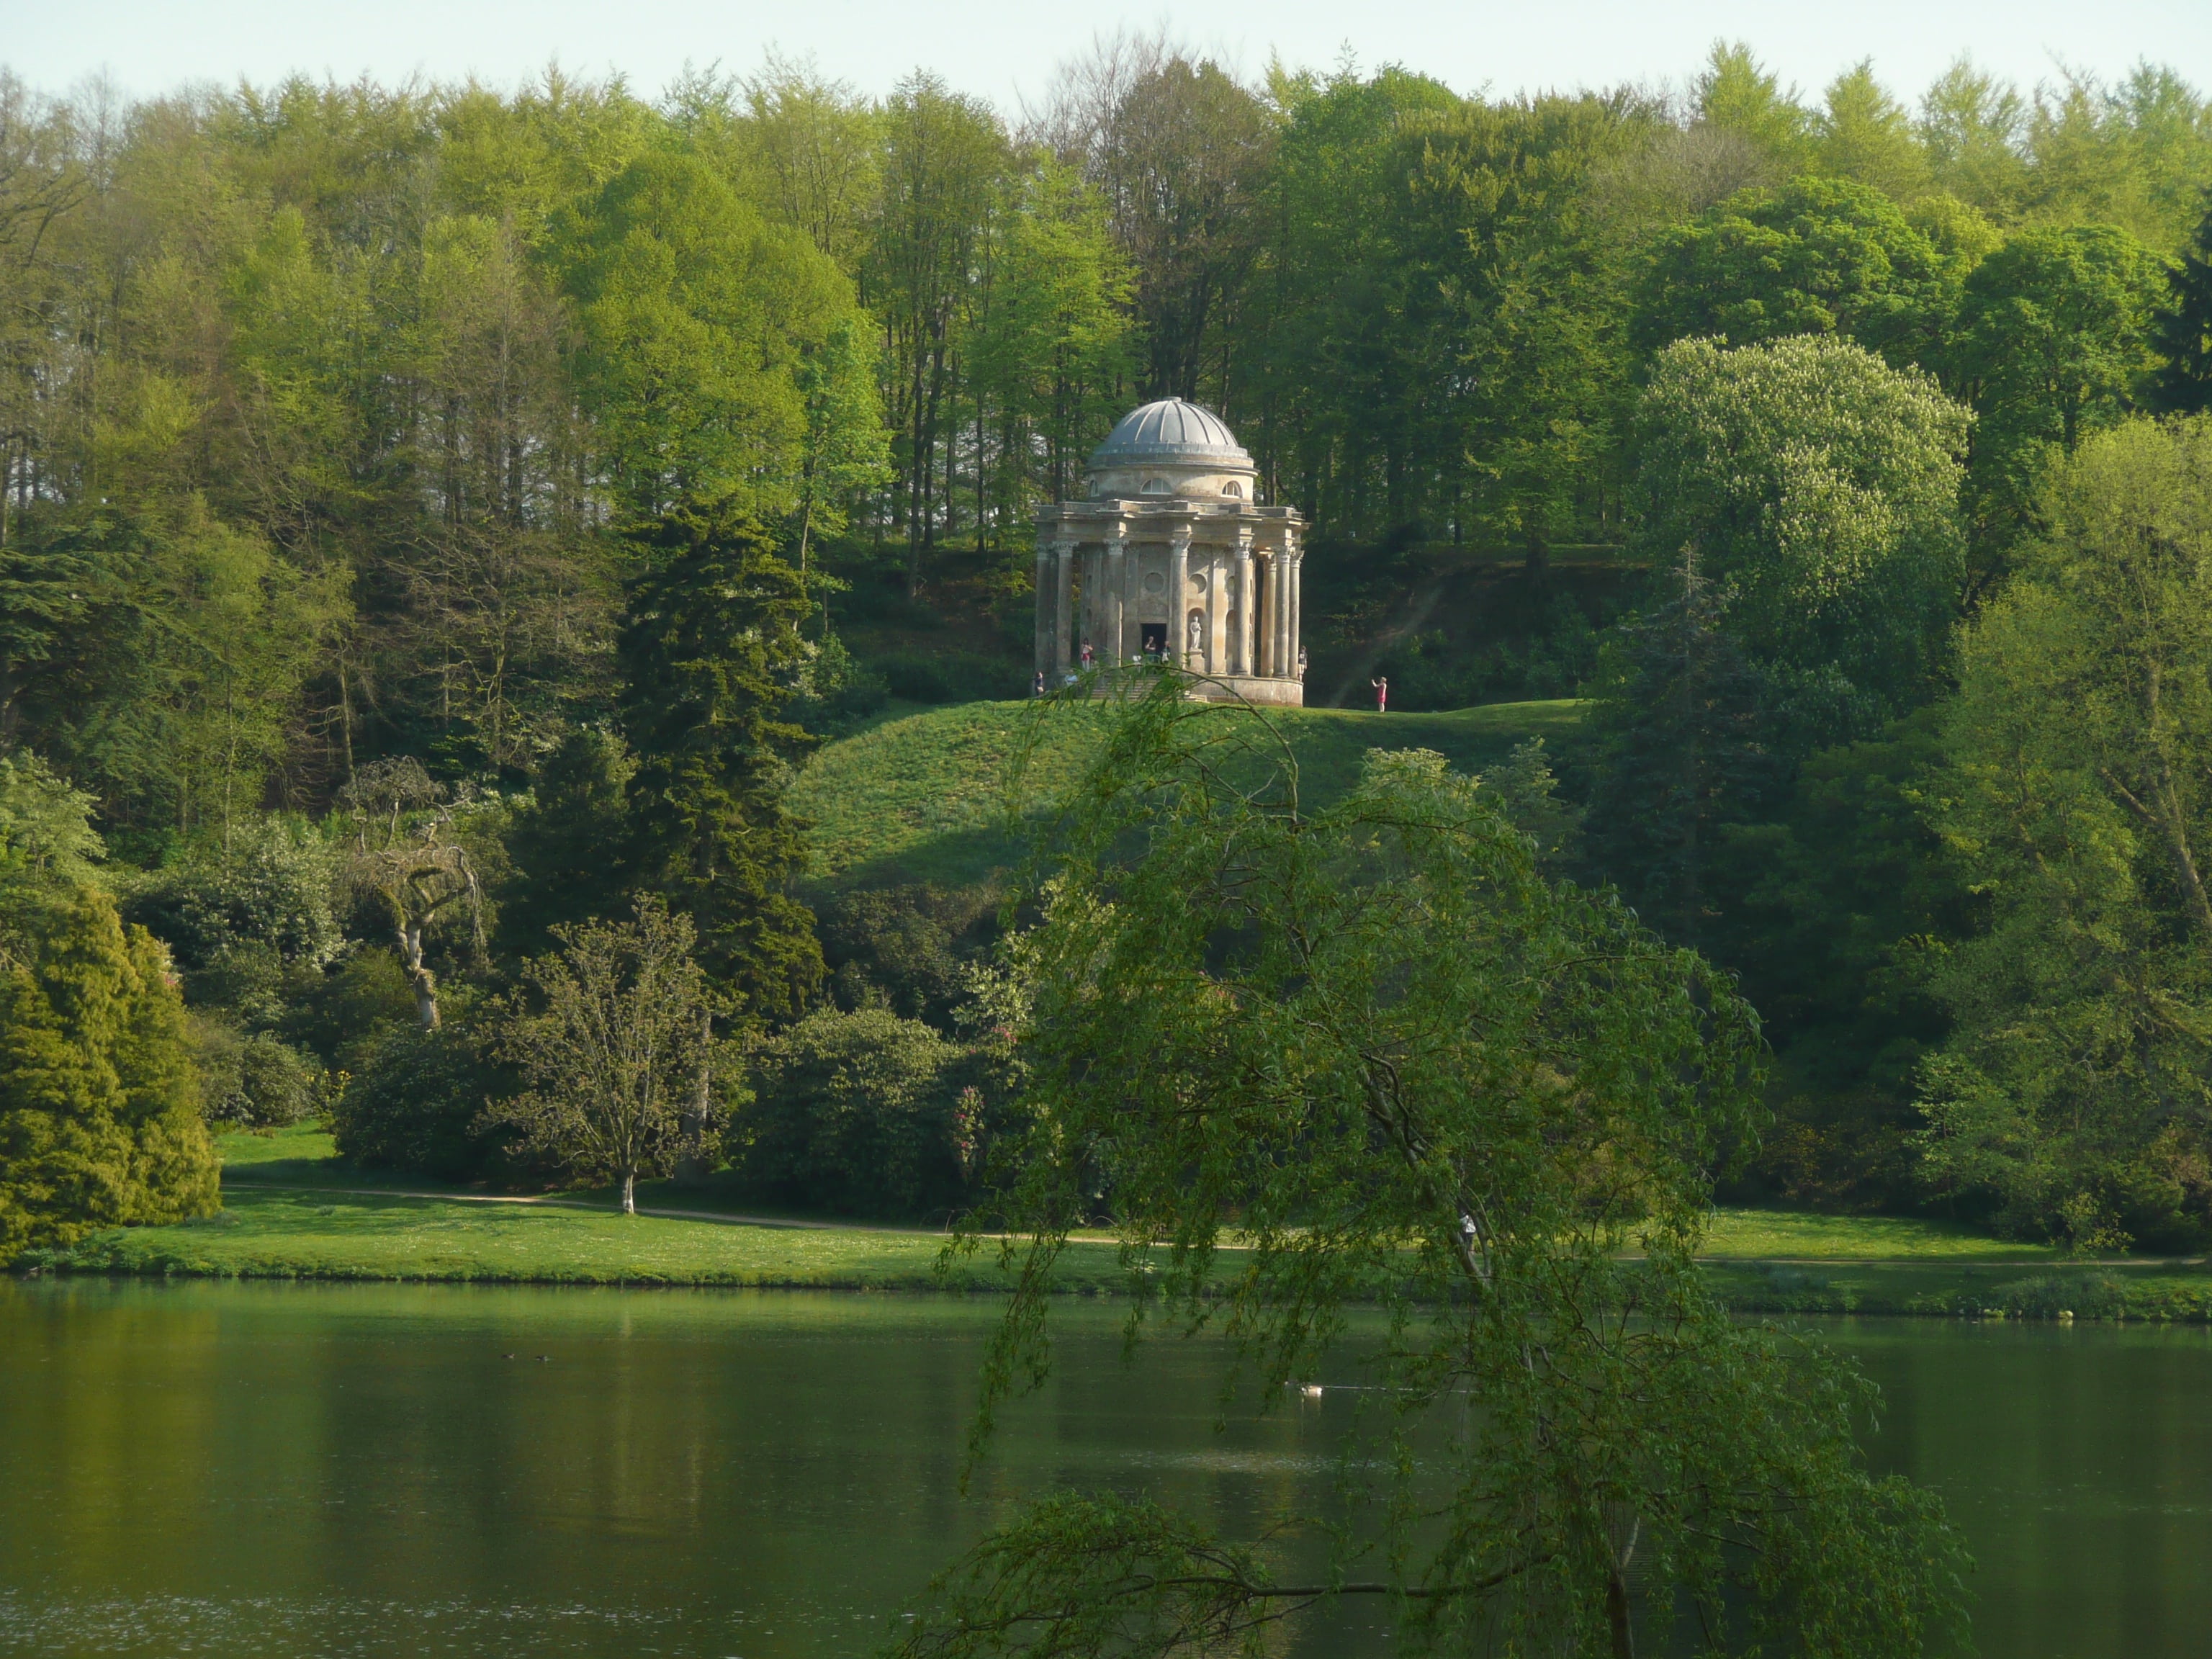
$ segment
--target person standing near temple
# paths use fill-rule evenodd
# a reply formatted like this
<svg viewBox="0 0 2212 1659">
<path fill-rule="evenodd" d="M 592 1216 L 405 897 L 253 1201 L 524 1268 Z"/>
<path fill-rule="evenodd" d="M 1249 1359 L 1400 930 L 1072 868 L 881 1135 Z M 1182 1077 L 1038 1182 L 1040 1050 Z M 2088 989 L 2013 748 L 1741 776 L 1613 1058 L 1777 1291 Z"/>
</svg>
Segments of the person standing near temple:
<svg viewBox="0 0 2212 1659">
<path fill-rule="evenodd" d="M 1380 714 L 1387 712 L 1387 702 L 1389 683 L 1387 677 L 1377 677 L 1371 679 L 1370 684 L 1376 690 L 1376 712 Z"/>
</svg>

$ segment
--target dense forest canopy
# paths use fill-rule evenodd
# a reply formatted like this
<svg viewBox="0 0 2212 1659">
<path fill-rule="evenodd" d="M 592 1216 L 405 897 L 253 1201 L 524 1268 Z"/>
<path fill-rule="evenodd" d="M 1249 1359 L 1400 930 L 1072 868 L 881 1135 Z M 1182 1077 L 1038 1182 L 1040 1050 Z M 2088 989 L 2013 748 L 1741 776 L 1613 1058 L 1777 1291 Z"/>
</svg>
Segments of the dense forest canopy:
<svg viewBox="0 0 2212 1659">
<path fill-rule="evenodd" d="M 1861 64 L 1810 100 L 1779 85 L 1744 47 L 1719 47 L 1686 90 L 1466 98 L 1410 70 L 1272 74 L 1260 85 L 1158 42 L 1121 40 L 1072 66 L 1018 122 L 921 71 L 878 99 L 775 60 L 750 76 L 691 74 L 658 99 L 551 73 L 522 88 L 291 82 L 123 102 L 0 88 L 0 530 L 12 561 L 0 665 L 0 735 L 39 746 L 99 795 L 111 824 L 191 832 L 265 801 L 321 805 L 368 756 L 416 753 L 442 775 L 524 775 L 568 726 L 608 707 L 621 523 L 695 495 L 736 503 L 790 546 L 842 542 L 898 559 L 916 591 L 957 551 L 1004 555 L 1005 583 L 1019 583 L 1030 506 L 1066 489 L 1104 425 L 1139 397 L 1182 394 L 1218 408 L 1324 542 L 1504 541 L 1527 550 L 1623 537 L 1634 399 L 1652 353 L 1680 337 L 1834 333 L 1926 374 L 1982 416 L 1968 495 L 1981 544 L 2010 534 L 2043 447 L 2111 421 L 2159 357 L 2145 329 L 2201 216 L 2212 131 L 2204 97 L 2164 68 L 2019 90 L 1960 63 L 1908 109 Z"/>
</svg>

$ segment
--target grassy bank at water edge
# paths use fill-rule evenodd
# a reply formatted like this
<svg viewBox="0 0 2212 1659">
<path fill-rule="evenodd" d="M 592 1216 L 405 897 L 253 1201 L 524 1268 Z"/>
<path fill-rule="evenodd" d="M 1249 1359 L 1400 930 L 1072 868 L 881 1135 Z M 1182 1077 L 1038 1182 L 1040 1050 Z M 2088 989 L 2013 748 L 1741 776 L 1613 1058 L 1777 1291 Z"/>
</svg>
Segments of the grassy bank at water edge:
<svg viewBox="0 0 2212 1659">
<path fill-rule="evenodd" d="M 726 1195 L 654 1182 L 641 1185 L 641 1215 L 625 1219 L 605 1193 L 574 1193 L 520 1200 L 348 1167 L 317 1128 L 223 1135 L 225 1209 L 216 1216 L 179 1225 L 106 1230 L 70 1249 L 33 1253 L 18 1266 L 32 1270 L 139 1275 L 1003 1291 L 1006 1285 L 989 1248 L 944 1278 L 936 1272 L 942 1233 L 745 1211 Z M 2212 1275 L 2202 1261 L 2070 1262 L 2050 1248 L 2012 1243 L 1937 1222 L 1893 1218 L 1820 1216 L 1779 1211 L 1728 1210 L 1717 1214 L 1707 1257 L 1717 1289 L 1743 1311 L 2212 1321 Z M 1112 1243 L 1085 1241 L 1072 1245 L 1059 1270 L 1060 1287 L 1076 1294 L 1121 1294 L 1132 1287 Z"/>
</svg>

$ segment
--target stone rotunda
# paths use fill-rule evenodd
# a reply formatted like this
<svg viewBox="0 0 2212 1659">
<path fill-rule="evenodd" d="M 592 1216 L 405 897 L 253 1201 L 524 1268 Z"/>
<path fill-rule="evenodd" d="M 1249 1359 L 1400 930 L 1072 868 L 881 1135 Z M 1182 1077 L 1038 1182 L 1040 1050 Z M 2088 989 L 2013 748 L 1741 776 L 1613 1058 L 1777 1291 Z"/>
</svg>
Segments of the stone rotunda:
<svg viewBox="0 0 2212 1659">
<path fill-rule="evenodd" d="M 1293 508 L 1258 505 L 1255 464 L 1219 418 L 1195 404 L 1168 398 L 1144 405 L 1124 417 L 1087 462 L 1087 498 L 1040 508 L 1036 544 L 1036 666 L 1048 686 L 1059 687 L 1089 660 L 1101 668 L 1167 659 L 1200 677 L 1193 696 L 1297 706 L 1303 702 L 1299 606 L 1302 519 Z"/>
</svg>

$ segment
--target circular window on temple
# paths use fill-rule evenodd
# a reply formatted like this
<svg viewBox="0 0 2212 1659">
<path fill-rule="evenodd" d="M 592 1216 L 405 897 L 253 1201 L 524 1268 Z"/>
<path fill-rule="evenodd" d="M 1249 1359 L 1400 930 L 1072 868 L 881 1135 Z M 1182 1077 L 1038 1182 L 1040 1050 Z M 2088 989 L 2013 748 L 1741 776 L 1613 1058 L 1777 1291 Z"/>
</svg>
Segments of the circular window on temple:
<svg viewBox="0 0 2212 1659">
<path fill-rule="evenodd" d="M 1224 485 L 1222 493 L 1226 497 L 1241 498 L 1243 493 L 1240 482 L 1230 481 Z"/>
<path fill-rule="evenodd" d="M 1143 580 L 1144 591 L 1148 594 L 1156 596 L 1164 592 L 1166 583 L 1164 575 L 1158 571 L 1146 573 Z"/>
<path fill-rule="evenodd" d="M 1146 480 L 1142 486 L 1142 493 L 1147 495 L 1164 495 L 1169 493 L 1169 485 L 1165 480 L 1154 478 Z"/>
</svg>

